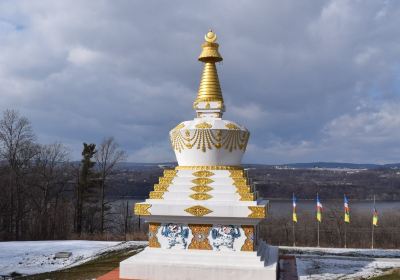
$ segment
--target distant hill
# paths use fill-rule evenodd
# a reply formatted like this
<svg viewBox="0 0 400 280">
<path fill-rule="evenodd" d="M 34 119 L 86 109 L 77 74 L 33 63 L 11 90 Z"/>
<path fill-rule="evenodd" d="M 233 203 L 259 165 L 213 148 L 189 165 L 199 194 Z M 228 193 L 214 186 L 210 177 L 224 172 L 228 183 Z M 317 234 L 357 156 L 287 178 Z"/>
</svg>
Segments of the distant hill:
<svg viewBox="0 0 400 280">
<path fill-rule="evenodd" d="M 283 166 L 287 166 L 293 168 L 333 168 L 352 169 L 374 169 L 378 168 L 383 167 L 382 165 L 374 164 L 367 164 L 347 163 L 327 162 L 313 162 L 309 163 L 292 163 L 281 165 Z"/>
<path fill-rule="evenodd" d="M 276 165 L 270 164 L 243 164 L 244 169 L 245 168 L 275 167 L 303 169 L 318 168 L 326 168 L 333 169 L 331 168 L 346 169 L 372 169 L 387 168 L 400 169 L 400 163 L 384 164 L 355 163 L 326 162 L 311 162 L 307 163 L 299 163 L 277 164 Z M 136 170 L 146 169 L 169 168 L 173 168 L 178 164 L 175 162 L 145 163 L 127 162 L 122 162 L 118 166 L 123 169 Z"/>
<path fill-rule="evenodd" d="M 285 166 L 293 168 L 307 168 L 305 169 L 312 168 L 332 168 L 353 169 L 367 169 L 388 168 L 400 168 L 400 163 L 386 164 L 382 164 L 354 163 L 348 163 L 328 162 L 313 162 L 309 163 L 292 163 L 280 165 L 278 166 Z"/>
</svg>

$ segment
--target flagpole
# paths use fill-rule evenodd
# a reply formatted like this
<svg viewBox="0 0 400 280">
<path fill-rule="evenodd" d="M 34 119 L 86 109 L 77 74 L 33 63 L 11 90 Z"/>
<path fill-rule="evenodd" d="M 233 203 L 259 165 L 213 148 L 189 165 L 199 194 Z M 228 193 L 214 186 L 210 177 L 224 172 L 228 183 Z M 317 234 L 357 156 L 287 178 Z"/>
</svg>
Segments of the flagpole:
<svg viewBox="0 0 400 280">
<path fill-rule="evenodd" d="M 293 239 L 293 247 L 297 246 L 296 245 L 295 236 L 295 223 L 296 222 L 292 221 L 292 225 Z"/>
<path fill-rule="evenodd" d="M 372 227 L 371 242 L 371 249 L 374 249 L 374 226 L 375 228 L 374 223 L 372 220 Z M 375 215 L 375 196 L 374 194 L 373 210 L 373 212 L 374 210 L 373 215 Z M 373 218 L 374 220 L 374 217 Z"/>
<path fill-rule="evenodd" d="M 345 220 L 344 225 L 344 248 L 347 248 L 347 230 L 346 215 L 346 209 L 344 209 Z M 344 193 L 344 198 L 345 200 L 346 196 Z"/>
<path fill-rule="evenodd" d="M 320 223 L 317 217 L 317 247 L 320 247 L 320 225 L 319 225 Z M 317 201 L 319 201 L 319 196 L 317 191 Z M 317 212 L 318 210 L 318 204 L 317 206 Z"/>
<path fill-rule="evenodd" d="M 345 221 L 344 226 L 344 248 L 347 248 L 347 224 Z"/>
<path fill-rule="evenodd" d="M 294 211 L 296 210 L 293 205 L 292 210 L 292 226 L 293 242 L 293 247 L 297 246 L 296 245 L 295 230 L 295 223 L 294 219 L 293 215 L 294 217 Z M 293 201 L 294 203 L 294 192 L 292 197 Z"/>
</svg>

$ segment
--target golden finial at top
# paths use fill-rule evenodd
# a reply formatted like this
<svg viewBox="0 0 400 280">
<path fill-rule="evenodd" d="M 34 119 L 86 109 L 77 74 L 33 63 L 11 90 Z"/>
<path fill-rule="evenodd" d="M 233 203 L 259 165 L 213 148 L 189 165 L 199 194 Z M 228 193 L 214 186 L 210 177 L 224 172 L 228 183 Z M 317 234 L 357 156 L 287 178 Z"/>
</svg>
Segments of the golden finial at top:
<svg viewBox="0 0 400 280">
<path fill-rule="evenodd" d="M 221 56 L 218 51 L 219 44 L 217 42 L 216 44 L 217 36 L 210 28 L 209 30 L 205 36 L 205 41 L 202 45 L 202 51 L 198 59 L 199 60 L 203 62 L 218 62 L 223 60 Z"/>
<path fill-rule="evenodd" d="M 219 108 L 213 108 L 220 111 L 223 110 L 223 99 L 217 71 L 215 63 L 223 60 L 223 59 L 218 50 L 219 46 L 216 42 L 217 38 L 216 34 L 210 29 L 205 36 L 205 42 L 201 45 L 202 49 L 200 56 L 199 55 L 198 60 L 204 63 L 204 67 L 203 72 L 201 79 L 197 97 L 194 104 L 199 104 L 200 102 L 214 102 L 219 101 Z M 218 106 L 215 104 L 209 104 L 206 106 Z"/>
<path fill-rule="evenodd" d="M 217 38 L 217 35 L 211 30 L 213 29 L 209 29 L 208 33 L 205 36 L 205 40 L 208 42 L 212 43 L 216 42 Z"/>
</svg>

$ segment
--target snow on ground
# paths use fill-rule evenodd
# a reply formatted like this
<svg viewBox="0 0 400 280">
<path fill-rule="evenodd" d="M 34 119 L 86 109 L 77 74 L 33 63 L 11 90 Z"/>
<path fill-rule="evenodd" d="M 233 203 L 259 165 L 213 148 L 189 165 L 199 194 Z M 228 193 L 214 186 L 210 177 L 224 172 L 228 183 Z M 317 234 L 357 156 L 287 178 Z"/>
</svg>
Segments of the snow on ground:
<svg viewBox="0 0 400 280">
<path fill-rule="evenodd" d="M 364 257 L 387 258 L 400 258 L 400 249 L 369 249 L 347 248 L 337 248 L 305 247 L 301 247 L 279 246 L 280 250 L 288 254 L 293 254 L 297 256 L 300 255 L 328 255 L 343 256 Z"/>
<path fill-rule="evenodd" d="M 300 280 L 306 280 L 315 279 L 322 280 L 345 279 L 353 279 L 366 278 L 379 275 L 388 270 L 396 267 L 400 267 L 400 260 L 396 261 L 392 261 L 388 259 L 354 260 L 350 259 L 318 258 L 307 258 L 301 257 L 296 259 L 297 269 Z"/>
<path fill-rule="evenodd" d="M 287 247 L 280 247 L 285 254 L 292 254 L 296 256 L 297 269 L 300 280 L 318 279 L 321 280 L 346 279 L 352 279 L 367 278 L 373 276 L 379 275 L 388 270 L 395 268 L 400 268 L 400 250 L 368 249 L 353 249 L 331 248 Z"/>
<path fill-rule="evenodd" d="M 147 242 L 135 242 L 137 241 L 127 242 L 91 241 L 79 240 L 69 240 L 67 241 L 26 241 L 4 242 L 0 242 L 0 275 L 8 275 L 13 272 L 29 275 L 57 270 L 69 266 L 81 264 L 92 259 L 96 256 L 106 252 L 119 250 L 136 245 L 145 245 Z M 72 252 L 72 256 L 67 259 L 55 259 L 54 257 L 56 252 Z"/>
</svg>

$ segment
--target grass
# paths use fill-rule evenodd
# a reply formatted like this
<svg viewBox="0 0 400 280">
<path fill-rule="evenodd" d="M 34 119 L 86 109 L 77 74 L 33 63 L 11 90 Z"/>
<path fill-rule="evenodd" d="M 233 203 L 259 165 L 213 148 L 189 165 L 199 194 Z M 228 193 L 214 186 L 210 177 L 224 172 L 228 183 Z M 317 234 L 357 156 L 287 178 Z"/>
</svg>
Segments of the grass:
<svg viewBox="0 0 400 280">
<path fill-rule="evenodd" d="M 384 274 L 386 275 L 379 276 L 372 278 L 369 279 L 372 280 L 399 280 L 400 278 L 400 270 L 394 270 L 389 273 L 390 274 Z"/>
<path fill-rule="evenodd" d="M 26 280 L 72 280 L 70 279 L 78 280 L 82 280 L 93 279 L 100 276 L 105 274 L 110 271 L 118 267 L 120 262 L 125 259 L 140 252 L 143 248 L 142 246 L 138 246 L 135 248 L 128 248 L 120 251 L 114 252 L 106 253 L 93 260 L 78 266 L 62 270 L 40 274 L 29 276 L 22 277 L 18 277 L 17 279 Z"/>
</svg>

